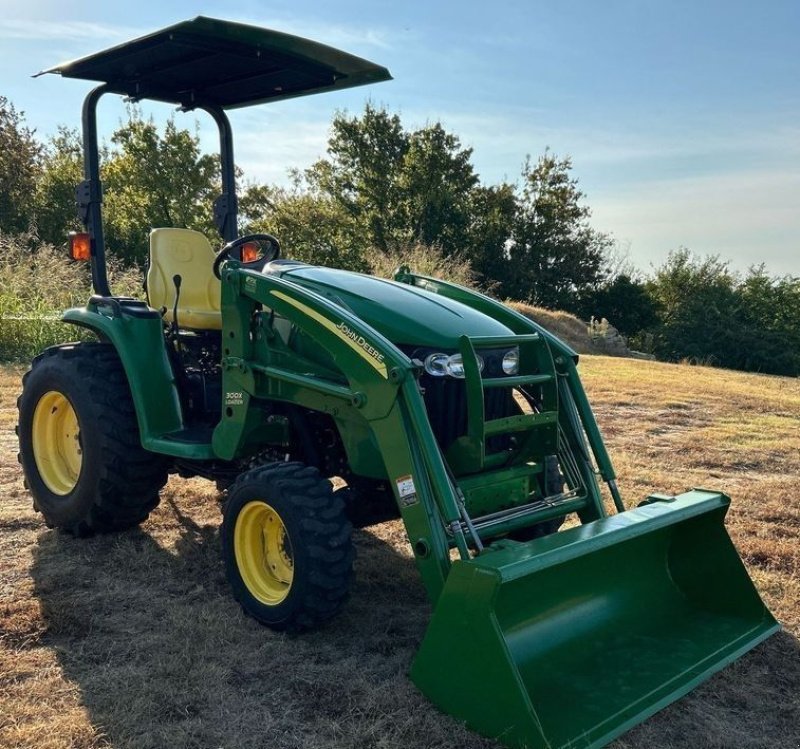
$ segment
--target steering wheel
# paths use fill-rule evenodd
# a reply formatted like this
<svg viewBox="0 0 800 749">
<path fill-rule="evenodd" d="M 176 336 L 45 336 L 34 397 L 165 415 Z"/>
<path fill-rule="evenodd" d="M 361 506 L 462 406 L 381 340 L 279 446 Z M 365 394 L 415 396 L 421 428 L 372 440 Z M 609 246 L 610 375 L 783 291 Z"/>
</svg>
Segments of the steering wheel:
<svg viewBox="0 0 800 749">
<path fill-rule="evenodd" d="M 257 233 L 238 238 L 225 245 L 216 256 L 213 265 L 213 272 L 217 279 L 221 278 L 220 267 L 225 260 L 232 257 L 250 269 L 261 270 L 269 262 L 280 256 L 280 241 L 272 235 L 265 233 Z M 242 247 L 249 243 L 258 243 L 263 252 L 262 256 L 255 260 L 249 261 L 242 260 Z M 267 244 L 267 248 L 263 250 L 263 244 Z"/>
</svg>

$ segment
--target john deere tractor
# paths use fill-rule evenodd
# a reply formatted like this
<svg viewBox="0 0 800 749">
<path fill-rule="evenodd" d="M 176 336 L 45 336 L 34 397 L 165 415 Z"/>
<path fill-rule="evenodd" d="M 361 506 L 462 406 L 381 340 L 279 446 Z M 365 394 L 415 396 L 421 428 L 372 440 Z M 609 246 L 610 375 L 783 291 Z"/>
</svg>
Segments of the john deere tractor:
<svg viewBox="0 0 800 749">
<path fill-rule="evenodd" d="M 421 579 L 433 604 L 432 620 L 411 668 L 411 678 L 437 706 L 479 732 L 515 748 L 599 747 L 682 695 L 779 629 L 760 600 L 723 526 L 729 498 L 700 488 L 678 496 L 653 495 L 626 510 L 598 428 L 578 376 L 576 353 L 546 330 L 486 295 L 400 267 L 393 281 L 300 262 L 270 234 L 238 236 L 233 147 L 227 109 L 388 80 L 387 69 L 317 43 L 265 29 L 200 17 L 44 72 L 99 82 L 83 103 L 85 178 L 76 193 L 86 231 L 71 238 L 72 257 L 90 261 L 95 292 L 85 307 L 66 310 L 63 321 L 94 331 L 99 342 L 50 347 L 34 360 L 19 400 L 20 457 L 34 504 L 49 525 L 76 536 L 127 529 L 147 519 L 169 474 L 206 477 L 228 489 L 221 532 L 224 563 L 233 594 L 247 613 L 271 628 L 297 631 L 320 625 L 342 608 L 353 576 L 352 520 L 393 514 L 402 518 Z M 105 94 L 164 102 L 210 114 L 220 129 L 222 191 L 213 212 L 223 245 L 217 253 L 205 235 L 179 227 L 152 229 L 145 301 L 113 295 L 107 282 L 95 107 Z M 343 479 L 348 488 L 332 491 L 331 477 Z M 606 512 L 604 492 L 616 511 Z"/>
</svg>

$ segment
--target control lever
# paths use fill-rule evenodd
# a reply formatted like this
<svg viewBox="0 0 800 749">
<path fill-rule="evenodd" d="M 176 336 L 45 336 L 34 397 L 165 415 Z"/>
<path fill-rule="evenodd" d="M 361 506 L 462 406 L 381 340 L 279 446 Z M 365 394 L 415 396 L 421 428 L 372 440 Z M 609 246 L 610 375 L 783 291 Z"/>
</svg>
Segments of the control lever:
<svg viewBox="0 0 800 749">
<path fill-rule="evenodd" d="M 177 342 L 178 330 L 179 329 L 177 311 L 178 309 L 182 278 L 180 274 L 173 275 L 173 283 L 176 291 L 173 309 L 172 334 L 173 337 Z"/>
</svg>

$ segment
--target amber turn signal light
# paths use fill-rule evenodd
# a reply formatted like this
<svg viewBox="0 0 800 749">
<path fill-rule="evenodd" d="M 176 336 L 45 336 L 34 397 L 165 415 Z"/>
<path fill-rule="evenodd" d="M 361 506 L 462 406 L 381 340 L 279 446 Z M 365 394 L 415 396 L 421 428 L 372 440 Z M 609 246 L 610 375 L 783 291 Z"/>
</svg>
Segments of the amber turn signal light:
<svg viewBox="0 0 800 749">
<path fill-rule="evenodd" d="M 77 261 L 89 261 L 91 257 L 91 239 L 89 233 L 83 233 L 71 232 L 69 235 L 69 254 L 71 259 Z"/>
<path fill-rule="evenodd" d="M 258 243 L 254 242 L 247 242 L 241 246 L 241 261 L 244 263 L 248 263 L 253 262 L 259 259 L 260 251 Z"/>
</svg>

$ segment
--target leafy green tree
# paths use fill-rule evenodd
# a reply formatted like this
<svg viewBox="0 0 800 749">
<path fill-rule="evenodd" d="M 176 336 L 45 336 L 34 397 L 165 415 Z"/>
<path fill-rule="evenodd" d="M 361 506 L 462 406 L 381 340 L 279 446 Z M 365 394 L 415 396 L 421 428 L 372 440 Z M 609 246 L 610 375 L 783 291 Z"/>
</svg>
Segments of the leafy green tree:
<svg viewBox="0 0 800 749">
<path fill-rule="evenodd" d="M 419 244 L 439 247 L 445 255 L 466 253 L 470 237 L 470 228 L 473 221 L 473 191 L 478 188 L 478 178 L 471 163 L 472 149 L 462 147 L 458 138 L 436 123 L 412 132 L 405 130 L 399 116 L 367 104 L 362 115 L 353 117 L 340 112 L 333 120 L 326 158 L 319 161 L 304 173 L 305 189 L 316 199 L 330 202 L 338 214 L 347 217 L 344 223 L 350 245 L 363 253 L 375 250 L 386 253 L 401 247 Z"/>
<path fill-rule="evenodd" d="M 738 345 L 737 368 L 795 376 L 800 374 L 800 278 L 787 276 L 777 278 L 768 276 L 764 265 L 752 268 L 738 289 L 743 327 L 748 333 L 746 345 Z"/>
<path fill-rule="evenodd" d="M 613 243 L 609 236 L 596 231 L 589 224 L 591 211 L 583 202 L 585 195 L 579 190 L 577 180 L 571 176 L 572 163 L 569 157 L 559 159 L 547 150 L 534 165 L 527 159 L 522 172 L 523 182 L 509 247 L 511 274 L 503 289 L 508 296 L 552 309 L 576 310 L 578 299 L 582 293 L 598 285 L 604 278 L 604 255 Z"/>
<path fill-rule="evenodd" d="M 371 246 L 384 253 L 397 243 L 404 240 L 408 223 L 402 178 L 404 161 L 409 149 L 409 135 L 404 131 L 398 114 L 391 115 L 384 109 L 377 109 L 368 103 L 362 117 L 348 117 L 343 113 L 337 114 L 332 123 L 328 147 L 328 158 L 318 161 L 305 174 L 312 193 L 329 198 L 352 220 L 352 227 L 356 232 L 349 240 L 356 246 L 365 249 Z"/>
<path fill-rule="evenodd" d="M 78 132 L 60 126 L 56 135 L 50 139 L 43 156 L 41 173 L 37 182 L 35 194 L 36 220 L 39 236 L 45 241 L 57 246 L 63 243 L 69 230 L 79 230 L 81 225 L 76 212 L 75 188 L 83 180 L 82 145 Z"/>
<path fill-rule="evenodd" d="M 334 118 L 326 156 L 302 174 L 290 190 L 272 192 L 272 200 L 255 224 L 291 227 L 295 255 L 315 258 L 323 247 L 326 258 L 365 257 L 373 252 L 390 253 L 419 244 L 438 248 L 440 253 L 469 261 L 479 284 L 500 294 L 573 310 L 582 291 L 596 287 L 604 278 L 604 253 L 612 241 L 588 226 L 589 210 L 582 202 L 583 195 L 570 175 L 571 161 L 547 154 L 535 165 L 525 164 L 521 197 L 510 184 L 482 186 L 472 164 L 472 152 L 438 122 L 413 131 L 405 130 L 399 116 L 367 103 L 363 113 L 355 117 L 340 113 Z M 314 227 L 313 232 L 303 227 L 304 221 Z"/>
<path fill-rule="evenodd" d="M 647 285 L 649 291 L 660 307 L 660 321 L 654 332 L 653 352 L 660 359 L 673 361 L 687 359 L 731 367 L 731 351 L 738 343 L 739 304 L 736 291 L 738 278 L 718 256 L 696 257 L 688 249 L 682 248 L 671 253 L 663 265 L 659 267 Z"/>
<path fill-rule="evenodd" d="M 470 199 L 472 191 L 478 186 L 478 178 L 471 163 L 472 149 L 462 148 L 458 137 L 447 132 L 438 122 L 414 132 L 408 137 L 409 146 L 402 166 L 401 183 L 406 204 L 407 239 L 425 245 L 438 245 L 446 255 L 465 251 L 472 212 L 476 207 Z"/>
<path fill-rule="evenodd" d="M 517 201 L 514 186 L 506 183 L 489 186 L 478 185 L 469 192 L 469 222 L 463 255 L 470 263 L 479 285 L 509 297 L 508 289 L 513 285 L 514 272 L 507 251 L 511 230 L 517 210 Z"/>
<path fill-rule="evenodd" d="M 302 189 L 298 177 L 291 188 L 279 188 L 256 184 L 249 185 L 243 192 L 239 201 L 240 220 L 243 233 L 264 232 L 271 233 L 280 239 L 284 255 L 296 259 L 311 263 L 359 271 L 367 271 L 364 255 L 350 240 L 355 232 L 352 219 L 339 204 L 328 196 Z"/>
<path fill-rule="evenodd" d="M 787 276 L 780 278 L 770 277 L 762 265 L 752 269 L 744 278 L 730 271 L 727 263 L 714 256 L 698 258 L 684 248 L 672 253 L 646 285 L 660 305 L 659 322 L 652 330 L 654 352 L 660 359 L 675 360 L 688 359 L 736 369 L 797 376 L 800 371 L 800 279 Z"/>
<path fill-rule="evenodd" d="M 625 272 L 605 281 L 597 287 L 586 292 L 579 298 L 577 312 L 583 319 L 588 320 L 592 317 L 599 319 L 606 318 L 625 336 L 633 336 L 641 331 L 651 329 L 659 323 L 659 304 L 653 297 L 646 284 L 632 277 Z"/>
<path fill-rule="evenodd" d="M 111 252 L 128 262 L 141 262 L 147 255 L 149 229 L 159 227 L 180 227 L 205 231 L 210 238 L 215 234 L 212 217 L 213 200 L 219 190 L 219 162 L 216 156 L 201 154 L 198 137 L 183 129 L 178 128 L 172 120 L 167 123 L 162 137 L 152 119 L 145 121 L 136 110 L 131 110 L 131 119 L 115 131 L 111 140 L 113 146 L 105 155 L 102 173 L 104 188 L 104 213 L 107 244 Z"/>
<path fill-rule="evenodd" d="M 20 233 L 29 230 L 33 215 L 33 195 L 40 165 L 41 147 L 35 138 L 34 132 L 25 125 L 24 112 L 18 112 L 7 98 L 0 96 L 0 231 L 7 233 Z"/>
</svg>

